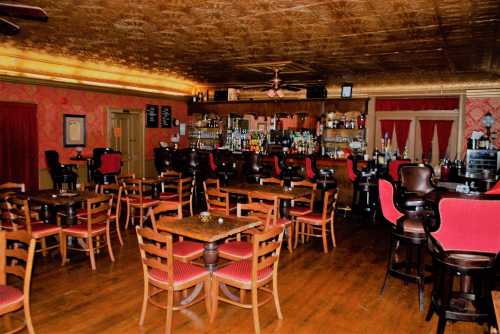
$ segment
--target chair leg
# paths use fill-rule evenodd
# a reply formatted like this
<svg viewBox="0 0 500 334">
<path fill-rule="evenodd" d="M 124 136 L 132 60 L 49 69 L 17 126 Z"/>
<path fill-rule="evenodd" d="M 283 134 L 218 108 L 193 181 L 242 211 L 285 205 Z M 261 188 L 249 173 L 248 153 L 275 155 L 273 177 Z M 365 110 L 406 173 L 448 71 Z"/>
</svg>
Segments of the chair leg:
<svg viewBox="0 0 500 334">
<path fill-rule="evenodd" d="M 330 223 L 330 230 L 332 241 L 332 247 L 335 248 L 336 246 L 336 242 L 334 230 L 334 226 L 333 219 Z"/>
<path fill-rule="evenodd" d="M 129 229 L 128 228 L 129 223 L 130 219 L 130 213 L 131 209 L 130 204 L 129 206 L 127 202 L 127 210 L 126 219 L 125 230 Z"/>
<path fill-rule="evenodd" d="M 115 221 L 116 231 L 119 240 L 120 246 L 123 246 L 123 240 L 121 234 L 119 220 L 119 216 L 117 212 L 117 217 Z"/>
<path fill-rule="evenodd" d="M 172 332 L 172 328 L 173 308 L 173 300 L 174 294 L 173 290 L 169 289 L 167 292 L 167 295 L 166 322 L 165 334 L 169 334 Z"/>
<path fill-rule="evenodd" d="M 322 237 L 324 252 L 325 254 L 328 253 L 328 245 L 326 231 L 326 226 L 324 223 L 321 228 L 322 230 Z"/>
<path fill-rule="evenodd" d="M 288 244 L 287 246 L 290 253 L 291 255 L 293 252 L 292 236 L 293 234 L 293 221 L 290 225 L 289 223 L 288 232 Z"/>
<path fill-rule="evenodd" d="M 45 257 L 48 255 L 47 248 L 46 238 L 44 237 L 40 239 L 41 251 L 42 255 Z"/>
<path fill-rule="evenodd" d="M 107 223 L 106 232 L 106 241 L 108 249 L 109 256 L 112 262 L 116 261 L 115 260 L 113 251 L 111 243 L 110 230 L 109 222 Z"/>
<path fill-rule="evenodd" d="M 396 250 L 394 237 L 393 237 L 391 233 L 390 244 L 389 254 L 386 272 L 384 280 L 380 293 L 382 295 L 386 286 L 389 275 L 392 267 L 392 263 Z"/>
<path fill-rule="evenodd" d="M 144 220 L 144 208 L 141 206 L 139 209 L 140 218 L 139 216 L 140 222 L 140 228 L 143 228 Z"/>
<path fill-rule="evenodd" d="M 211 295 L 212 304 L 210 322 L 214 322 L 217 313 L 218 307 L 219 284 L 218 280 L 213 278 L 212 277 L 211 290 L 212 290 Z"/>
<path fill-rule="evenodd" d="M 139 324 L 141 327 L 144 323 L 147 310 L 149 295 L 149 283 L 145 277 L 144 282 L 143 301 L 141 309 Z"/>
<path fill-rule="evenodd" d="M 273 297 L 276 309 L 278 319 L 283 319 L 280 304 L 278 292 L 278 285 L 276 277 L 274 277 L 273 280 Z"/>
<path fill-rule="evenodd" d="M 244 302 L 246 295 L 246 290 L 244 289 L 240 289 L 239 291 L 239 295 L 240 303 L 244 303 Z"/>
<path fill-rule="evenodd" d="M 205 305 L 209 319 L 211 318 L 212 308 L 210 296 L 212 291 L 211 290 L 211 280 L 209 276 L 204 282 L 205 298 Z"/>
<path fill-rule="evenodd" d="M 87 242 L 91 265 L 92 270 L 96 270 L 95 256 L 93 244 L 92 236 L 88 236 L 87 238 Z"/>
<path fill-rule="evenodd" d="M 254 330 L 255 334 L 260 334 L 260 326 L 258 308 L 258 302 L 257 289 L 254 285 L 251 292 L 252 302 L 252 310 L 253 314 Z"/>
<path fill-rule="evenodd" d="M 67 262 L 67 235 L 61 232 L 60 237 L 60 245 L 62 261 L 61 264 L 63 267 Z"/>
<path fill-rule="evenodd" d="M 419 309 L 421 313 L 424 309 L 424 295 L 425 273 L 425 263 L 424 258 L 425 254 L 423 245 L 419 245 L 417 248 L 417 255 L 416 259 L 417 265 L 417 283 L 419 299 Z"/>
<path fill-rule="evenodd" d="M 24 300 L 24 311 L 25 319 L 27 330 L 29 334 L 35 334 L 31 317 L 30 304 L 28 299 L 25 295 Z"/>
<path fill-rule="evenodd" d="M 299 234 L 299 229 L 300 229 L 302 224 L 300 222 L 296 221 L 295 224 L 296 224 L 295 229 L 295 237 L 294 248 L 297 248 L 298 244 Z M 302 237 L 303 239 L 303 234 Z"/>
</svg>

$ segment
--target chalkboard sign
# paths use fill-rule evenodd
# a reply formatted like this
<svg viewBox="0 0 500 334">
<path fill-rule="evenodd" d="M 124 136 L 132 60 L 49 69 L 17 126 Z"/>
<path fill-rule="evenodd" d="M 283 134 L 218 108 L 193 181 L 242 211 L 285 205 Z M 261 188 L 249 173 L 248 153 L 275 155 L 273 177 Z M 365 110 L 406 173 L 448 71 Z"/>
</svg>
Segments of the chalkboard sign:
<svg viewBox="0 0 500 334">
<path fill-rule="evenodd" d="M 169 106 L 161 106 L 160 111 L 160 127 L 163 128 L 171 128 L 172 124 L 172 120 L 171 107 Z"/>
<path fill-rule="evenodd" d="M 158 105 L 146 105 L 146 127 L 149 128 L 158 128 L 159 116 Z"/>
</svg>

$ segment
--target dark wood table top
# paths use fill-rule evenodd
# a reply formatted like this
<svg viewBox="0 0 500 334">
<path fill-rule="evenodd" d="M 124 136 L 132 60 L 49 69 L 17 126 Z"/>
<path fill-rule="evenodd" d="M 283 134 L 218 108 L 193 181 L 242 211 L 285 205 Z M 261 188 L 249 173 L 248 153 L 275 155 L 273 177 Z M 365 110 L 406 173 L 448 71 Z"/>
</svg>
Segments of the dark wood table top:
<svg viewBox="0 0 500 334">
<path fill-rule="evenodd" d="M 157 224 L 158 230 L 163 231 L 206 242 L 214 242 L 263 224 L 255 218 L 240 218 L 233 216 L 212 215 L 212 218 L 210 222 L 201 222 L 198 215 L 187 217 L 180 220 L 173 220 L 166 218 L 160 218 Z M 221 225 L 217 222 L 219 217 L 222 217 L 224 221 Z"/>
<path fill-rule="evenodd" d="M 292 200 L 296 198 L 302 197 L 310 193 L 310 189 L 305 188 L 301 187 L 296 187 L 292 189 L 284 191 L 284 188 L 278 185 L 271 185 L 269 184 L 265 185 L 242 183 L 244 184 L 233 185 L 222 187 L 221 188 L 222 191 L 230 193 L 243 195 L 247 195 L 251 192 L 258 191 L 272 194 L 277 196 L 282 199 Z"/>
<path fill-rule="evenodd" d="M 100 195 L 93 192 L 83 191 L 73 191 L 62 193 L 56 190 L 43 190 L 29 194 L 30 199 L 35 202 L 54 206 L 65 205 L 72 205 Z"/>
<path fill-rule="evenodd" d="M 500 291 L 492 291 L 492 296 L 495 312 L 496 315 L 497 325 L 500 326 Z"/>
</svg>

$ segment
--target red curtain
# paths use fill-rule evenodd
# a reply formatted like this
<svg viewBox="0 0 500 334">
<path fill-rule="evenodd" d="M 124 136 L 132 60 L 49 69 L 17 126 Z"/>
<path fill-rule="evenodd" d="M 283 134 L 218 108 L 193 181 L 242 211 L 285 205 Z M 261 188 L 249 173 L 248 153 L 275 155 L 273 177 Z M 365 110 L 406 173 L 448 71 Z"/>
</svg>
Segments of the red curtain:
<svg viewBox="0 0 500 334">
<path fill-rule="evenodd" d="M 440 159 L 444 158 L 448 145 L 452 127 L 453 121 L 451 120 L 438 120 L 436 122 L 439 151 L 439 155 Z"/>
<path fill-rule="evenodd" d="M 395 120 L 395 128 L 397 139 L 397 143 L 400 155 L 401 154 L 403 154 L 406 144 L 408 137 L 411 120 Z"/>
<path fill-rule="evenodd" d="M 394 126 L 395 121 L 393 120 L 381 120 L 381 138 L 385 138 L 384 137 L 387 132 L 389 140 L 390 139 L 392 139 L 392 137 Z"/>
<path fill-rule="evenodd" d="M 432 141 L 434 130 L 435 122 L 437 121 L 431 120 L 420 120 L 421 137 L 422 147 L 422 158 L 425 160 L 429 159 L 431 150 L 432 148 Z"/>
<path fill-rule="evenodd" d="M 38 190 L 38 143 L 36 105 L 30 104 L 10 102 L 0 102 L 0 125 L 1 129 L 0 134 L 0 184 L 9 181 L 23 183 L 26 185 L 26 190 Z"/>
<path fill-rule="evenodd" d="M 409 98 L 407 99 L 403 98 L 399 98 L 377 99 L 375 107 L 376 111 L 392 111 L 401 110 L 405 111 L 426 110 L 453 110 L 459 108 L 459 99 L 455 97 L 448 98 Z"/>
</svg>

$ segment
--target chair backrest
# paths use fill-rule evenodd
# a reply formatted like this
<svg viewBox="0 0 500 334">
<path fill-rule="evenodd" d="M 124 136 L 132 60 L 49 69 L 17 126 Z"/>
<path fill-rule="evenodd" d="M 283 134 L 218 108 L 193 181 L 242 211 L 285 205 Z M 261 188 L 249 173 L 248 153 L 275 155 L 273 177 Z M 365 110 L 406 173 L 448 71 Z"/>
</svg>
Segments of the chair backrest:
<svg viewBox="0 0 500 334">
<path fill-rule="evenodd" d="M 491 189 L 484 193 L 490 195 L 496 194 L 500 194 L 500 179 Z"/>
<path fill-rule="evenodd" d="M 103 174 L 119 174 L 121 169 L 122 157 L 121 153 L 113 152 L 114 153 L 103 154 L 101 157 L 101 165 L 98 170 Z"/>
<path fill-rule="evenodd" d="M 184 203 L 188 202 L 192 200 L 194 185 L 194 179 L 191 177 L 186 177 L 188 178 L 183 178 L 179 180 L 178 188 L 179 198 L 180 203 Z"/>
<path fill-rule="evenodd" d="M 225 213 L 223 214 L 230 215 L 229 198 L 229 193 L 221 192 L 220 190 L 213 188 L 209 188 L 205 193 L 207 208 L 208 211 L 211 212 L 215 211 Z"/>
<path fill-rule="evenodd" d="M 272 210 L 272 219 L 269 224 L 273 225 L 277 222 L 279 214 L 279 197 L 276 195 L 264 192 L 257 191 L 253 191 L 248 194 L 248 199 L 249 203 L 256 203 L 267 206 L 268 208 Z M 266 217 L 261 214 L 261 218 L 263 219 Z"/>
<path fill-rule="evenodd" d="M 267 178 L 260 178 L 260 183 L 261 185 L 270 184 L 276 184 L 282 186 L 283 186 L 284 182 L 284 181 L 277 178 L 271 177 Z"/>
<path fill-rule="evenodd" d="M 161 215 L 163 219 L 175 221 L 183 218 L 182 208 L 181 204 L 177 202 L 165 201 L 161 201 L 160 204 L 149 210 L 149 214 L 151 221 L 153 229 L 157 232 L 157 222 Z"/>
<path fill-rule="evenodd" d="M 136 230 L 143 269 L 145 282 L 149 282 L 149 275 L 151 271 L 156 271 L 166 275 L 166 281 L 165 286 L 169 287 L 173 286 L 173 254 L 172 250 L 173 244 L 173 239 L 171 234 L 162 232 L 161 234 L 150 228 L 141 228 L 136 225 Z"/>
<path fill-rule="evenodd" d="M 175 178 L 181 178 L 181 173 L 173 170 L 172 169 L 168 169 L 167 171 L 161 172 L 160 177 Z"/>
<path fill-rule="evenodd" d="M 6 182 L 7 183 L 0 184 L 0 193 L 9 192 L 25 192 L 25 185 L 24 183 Z"/>
<path fill-rule="evenodd" d="M 205 192 L 209 189 L 213 188 L 218 189 L 220 189 L 220 183 L 219 179 L 215 179 L 209 178 L 204 181 L 203 182 L 203 187 Z"/>
<path fill-rule="evenodd" d="M 87 220 L 88 232 L 90 235 L 93 229 L 92 225 L 108 222 L 111 208 L 112 204 L 112 196 L 104 195 L 105 194 L 100 194 L 92 198 L 87 199 L 86 203 L 87 213 Z"/>
<path fill-rule="evenodd" d="M 404 214 L 399 211 L 396 207 L 394 203 L 394 197 L 395 193 L 393 184 L 387 180 L 380 178 L 378 182 L 379 192 L 379 196 L 380 204 L 383 216 L 387 220 L 392 224 L 396 225 L 398 219 L 404 215 Z"/>
<path fill-rule="evenodd" d="M 98 187 L 96 192 L 103 194 L 110 194 L 112 197 L 111 201 L 110 214 L 112 213 L 116 214 L 118 220 L 120 219 L 121 205 L 121 199 L 123 190 L 123 186 L 121 186 L 117 184 L 111 183 L 112 184 L 107 184 L 97 185 Z"/>
<path fill-rule="evenodd" d="M 46 162 L 49 169 L 56 169 L 60 168 L 59 155 L 57 151 L 53 150 L 46 150 L 45 152 Z"/>
<path fill-rule="evenodd" d="M 0 196 L 0 202 L 1 218 L 2 222 L 1 227 L 8 227 L 9 229 L 16 230 L 26 229 L 27 233 L 31 236 L 31 217 L 30 212 L 29 203 L 28 199 L 14 196 Z"/>
<path fill-rule="evenodd" d="M 431 233 L 432 237 L 437 240 L 445 251 L 461 251 L 482 252 L 496 254 L 500 252 L 500 200 L 486 200 L 455 198 L 442 198 L 439 203 L 439 210 L 440 222 L 438 230 Z"/>
<path fill-rule="evenodd" d="M 279 259 L 284 232 L 284 228 L 279 226 L 274 226 L 261 232 L 255 233 L 252 240 L 253 245 L 252 260 L 252 285 L 256 285 L 259 277 L 260 273 L 272 270 L 273 275 L 273 279 L 277 279 L 277 274 Z"/>
<path fill-rule="evenodd" d="M 237 203 L 237 217 L 253 217 L 258 219 L 264 223 L 264 231 L 275 225 L 275 212 L 272 206 L 265 204 L 257 202 L 251 203 Z"/>
<path fill-rule="evenodd" d="M 335 217 L 335 212 L 338 194 L 337 189 L 331 189 L 327 191 L 325 191 L 323 202 L 322 217 L 323 222 L 327 223 L 326 222 L 331 220 L 334 221 Z"/>
<path fill-rule="evenodd" d="M 398 160 L 393 160 L 389 161 L 388 166 L 388 174 L 391 178 L 394 181 L 398 181 L 400 180 L 400 176 L 399 171 L 400 166 L 410 163 L 411 159 L 396 159 Z"/>
<path fill-rule="evenodd" d="M 312 161 L 310 157 L 306 157 L 305 160 L 306 177 L 309 179 L 313 179 L 315 177 L 315 173 L 313 169 L 313 165 Z"/>
<path fill-rule="evenodd" d="M 280 169 L 279 159 L 277 155 L 275 155 L 273 159 L 274 163 L 274 165 L 275 175 L 279 177 L 281 173 L 281 167 Z"/>
<path fill-rule="evenodd" d="M 293 201 L 294 204 L 298 203 L 307 204 L 312 211 L 314 206 L 315 192 L 317 188 L 317 184 L 306 180 L 301 180 L 303 181 L 292 181 L 290 185 L 294 188 L 307 188 L 311 190 L 309 194 L 301 197 L 295 198 Z"/>
<path fill-rule="evenodd" d="M 143 192 L 144 188 L 141 179 L 133 178 L 128 178 L 123 181 L 123 189 L 124 193 L 127 197 L 128 198 L 133 197 L 138 198 L 140 203 L 142 203 L 143 199 Z"/>
<path fill-rule="evenodd" d="M 117 183 L 122 184 L 128 180 L 136 178 L 135 173 L 130 173 L 132 174 L 127 174 L 121 175 L 117 177 Z"/>
<path fill-rule="evenodd" d="M 357 175 L 354 168 L 354 162 L 352 157 L 348 157 L 346 160 L 346 165 L 348 177 L 351 182 L 355 182 L 357 178 Z"/>
<path fill-rule="evenodd" d="M 23 280 L 23 293 L 25 302 L 29 300 L 31 280 L 34 257 L 36 244 L 36 240 L 31 238 L 30 234 L 23 230 L 10 232 L 4 231 L 0 231 L 0 285 L 7 285 L 7 276 L 11 275 L 15 276 L 19 279 Z M 26 245 L 26 248 L 20 248 L 20 244 Z"/>
<path fill-rule="evenodd" d="M 424 164 L 405 164 L 400 166 L 399 170 L 401 185 L 405 190 L 412 192 L 417 192 L 426 194 L 434 190 L 434 188 L 431 182 L 431 179 L 433 175 L 433 170 L 431 166 Z"/>
</svg>

